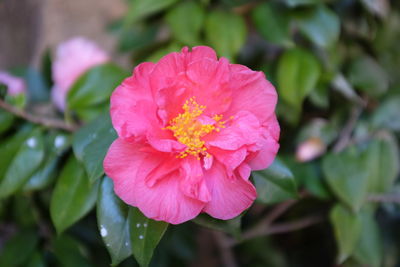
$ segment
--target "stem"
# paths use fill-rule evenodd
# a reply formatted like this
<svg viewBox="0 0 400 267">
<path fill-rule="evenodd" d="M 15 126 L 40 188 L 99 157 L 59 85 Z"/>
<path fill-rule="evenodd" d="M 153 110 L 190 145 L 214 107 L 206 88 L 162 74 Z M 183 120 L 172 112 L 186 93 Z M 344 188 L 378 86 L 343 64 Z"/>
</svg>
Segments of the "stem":
<svg viewBox="0 0 400 267">
<path fill-rule="evenodd" d="M 236 267 L 238 266 L 235 260 L 235 258 L 230 246 L 230 241 L 224 233 L 215 231 L 216 232 L 213 232 L 215 238 L 220 251 L 222 260 L 223 262 L 223 266 L 232 267 Z"/>
<path fill-rule="evenodd" d="M 343 150 L 350 142 L 351 138 L 351 135 L 361 114 L 362 110 L 362 106 L 355 106 L 351 111 L 350 116 L 344 127 L 341 131 L 338 140 L 334 146 L 333 149 L 334 152 L 339 152 Z"/>
<path fill-rule="evenodd" d="M 400 205 L 400 195 L 398 194 L 389 194 L 385 195 L 370 195 L 366 198 L 370 201 L 373 202 L 392 203 L 399 203 Z"/>
<path fill-rule="evenodd" d="M 75 125 L 67 124 L 60 120 L 39 117 L 35 115 L 27 113 L 23 110 L 15 107 L 11 105 L 0 99 L 0 108 L 4 109 L 4 110 L 13 114 L 19 117 L 36 124 L 42 125 L 46 127 L 51 128 L 61 129 L 67 131 L 72 132 L 76 130 L 76 126 Z"/>
<path fill-rule="evenodd" d="M 265 228 L 260 228 L 256 231 L 247 232 L 243 233 L 241 240 L 230 240 L 229 245 L 234 246 L 240 243 L 254 238 L 271 235 L 276 234 L 287 233 L 303 229 L 312 226 L 321 222 L 325 220 L 325 218 L 319 215 L 310 215 L 312 216 L 305 217 L 291 222 L 275 224 Z"/>
</svg>

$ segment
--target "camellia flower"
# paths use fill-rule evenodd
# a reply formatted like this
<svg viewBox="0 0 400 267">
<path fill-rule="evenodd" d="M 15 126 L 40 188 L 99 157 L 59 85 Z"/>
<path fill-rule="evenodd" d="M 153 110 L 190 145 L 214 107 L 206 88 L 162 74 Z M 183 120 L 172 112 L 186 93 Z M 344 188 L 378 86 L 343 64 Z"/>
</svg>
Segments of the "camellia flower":
<svg viewBox="0 0 400 267">
<path fill-rule="evenodd" d="M 0 84 L 4 84 L 7 88 L 7 93 L 11 96 L 15 96 L 21 94 L 25 94 L 26 92 L 26 85 L 25 81 L 21 78 L 12 75 L 7 72 L 3 71 L 0 71 Z"/>
<path fill-rule="evenodd" d="M 106 52 L 99 48 L 96 44 L 91 41 L 81 37 L 76 37 L 59 45 L 56 52 L 55 59 L 52 66 L 52 73 L 54 84 L 52 91 L 52 99 L 56 106 L 61 110 L 65 109 L 65 100 L 67 93 L 75 81 L 85 72 L 92 67 L 105 63 L 110 59 Z"/>
<path fill-rule="evenodd" d="M 113 179 L 115 192 L 125 203 L 139 208 L 147 217 L 176 224 L 191 220 L 203 211 L 218 219 L 230 219 L 238 215 L 250 206 L 256 198 L 256 189 L 249 180 L 251 170 L 259 170 L 268 167 L 274 159 L 279 146 L 278 142 L 280 129 L 274 112 L 277 99 L 276 90 L 266 79 L 263 73 L 253 71 L 243 65 L 231 64 L 224 58 L 217 59 L 215 51 L 208 47 L 194 47 L 192 51 L 184 47 L 181 53 L 171 53 L 162 58 L 158 63 L 142 63 L 135 68 L 133 75 L 125 80 L 113 93 L 111 99 L 111 116 L 113 125 L 118 134 L 118 139 L 113 142 L 104 161 L 104 168 L 107 175 Z"/>
</svg>

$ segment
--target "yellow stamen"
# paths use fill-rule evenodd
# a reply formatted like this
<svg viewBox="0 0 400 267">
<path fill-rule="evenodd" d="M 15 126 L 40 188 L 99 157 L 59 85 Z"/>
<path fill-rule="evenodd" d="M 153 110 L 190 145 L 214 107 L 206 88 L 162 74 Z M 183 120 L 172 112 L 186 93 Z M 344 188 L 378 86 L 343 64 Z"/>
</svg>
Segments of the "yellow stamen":
<svg viewBox="0 0 400 267">
<path fill-rule="evenodd" d="M 207 148 L 205 147 L 205 143 L 201 138 L 215 130 L 219 132 L 221 128 L 225 128 L 224 123 L 226 122 L 222 121 L 223 115 L 215 115 L 211 118 L 217 123 L 213 124 L 203 124 L 199 121 L 197 119 L 207 107 L 203 105 L 200 105 L 196 102 L 194 96 L 184 103 L 182 108 L 185 112 L 178 114 L 178 116 L 171 120 L 169 124 L 165 129 L 171 130 L 174 134 L 174 137 L 181 143 L 187 146 L 186 150 L 180 153 L 177 157 L 180 158 L 184 158 L 189 155 L 193 155 L 199 160 L 201 155 L 207 157 L 211 156 L 207 152 Z"/>
</svg>

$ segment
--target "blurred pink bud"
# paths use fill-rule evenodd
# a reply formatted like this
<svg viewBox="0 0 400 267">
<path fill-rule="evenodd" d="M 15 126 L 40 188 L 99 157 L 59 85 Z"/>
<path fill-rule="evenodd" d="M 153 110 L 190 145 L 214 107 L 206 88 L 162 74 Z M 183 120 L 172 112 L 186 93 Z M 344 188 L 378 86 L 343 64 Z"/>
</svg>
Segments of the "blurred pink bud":
<svg viewBox="0 0 400 267">
<path fill-rule="evenodd" d="M 63 43 L 58 46 L 52 68 L 52 73 L 54 84 L 52 91 L 52 99 L 56 106 L 61 110 L 65 110 L 65 100 L 67 93 L 76 80 L 84 73 L 92 67 L 105 63 L 109 60 L 109 56 L 105 51 L 101 49 L 93 42 L 82 37 L 75 37 Z"/>
<path fill-rule="evenodd" d="M 26 86 L 25 81 L 21 78 L 14 76 L 13 76 L 6 72 L 2 71 L 0 71 L 0 84 L 3 84 L 7 86 L 7 93 L 12 96 L 25 93 L 26 91 Z"/>
<path fill-rule="evenodd" d="M 326 148 L 326 146 L 320 138 L 316 137 L 312 137 L 307 140 L 303 142 L 297 147 L 296 156 L 297 161 L 301 162 L 305 162 L 310 161 L 320 156 L 325 152 Z"/>
</svg>

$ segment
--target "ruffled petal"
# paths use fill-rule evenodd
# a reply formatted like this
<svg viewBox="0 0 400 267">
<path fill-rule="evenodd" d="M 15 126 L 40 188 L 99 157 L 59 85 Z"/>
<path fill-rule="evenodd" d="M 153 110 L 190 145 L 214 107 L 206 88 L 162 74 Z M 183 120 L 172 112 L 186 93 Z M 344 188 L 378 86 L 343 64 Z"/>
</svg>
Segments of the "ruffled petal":
<svg viewBox="0 0 400 267">
<path fill-rule="evenodd" d="M 208 202 L 211 198 L 210 193 L 207 187 L 203 177 L 203 171 L 201 166 L 201 162 L 193 157 L 189 157 L 184 159 L 183 159 L 181 171 L 181 189 L 184 194 L 189 197 L 199 200 L 203 202 Z"/>
<path fill-rule="evenodd" d="M 141 179 L 138 179 L 133 189 L 133 193 L 137 196 L 136 205 L 143 213 L 147 217 L 156 220 L 162 220 L 174 224 L 178 224 L 193 219 L 200 213 L 204 206 L 204 202 L 188 197 L 180 190 L 180 178 L 179 170 L 171 173 L 162 179 L 152 187 L 147 186 L 145 182 Z"/>
<path fill-rule="evenodd" d="M 248 181 L 236 176 L 228 177 L 225 170 L 221 164 L 214 164 L 213 168 L 205 173 L 205 177 L 207 185 L 211 193 L 211 201 L 206 204 L 203 211 L 216 218 L 225 220 L 234 218 L 251 206 L 257 195 L 255 187 Z"/>
<path fill-rule="evenodd" d="M 280 128 L 277 119 L 274 113 L 267 121 L 265 124 L 266 131 L 265 129 L 262 133 L 262 137 L 261 147 L 255 154 L 251 156 L 251 159 L 249 159 L 248 163 L 253 170 L 261 170 L 267 168 L 274 160 L 279 149 L 279 145 L 278 140 L 279 140 Z"/>
<path fill-rule="evenodd" d="M 274 112 L 277 101 L 277 94 L 273 85 L 267 80 L 262 72 L 253 71 L 244 66 L 235 64 L 230 64 L 231 78 L 229 85 L 232 90 L 232 103 L 228 112 L 227 115 L 233 115 L 241 110 L 250 112 L 256 116 L 262 125 Z"/>
<path fill-rule="evenodd" d="M 152 63 L 143 63 L 136 67 L 132 77 L 126 79 L 113 93 L 111 97 L 111 104 L 110 111 L 113 125 L 120 137 L 130 141 L 134 140 L 143 141 L 146 137 L 147 132 L 155 125 L 156 128 L 160 124 L 157 118 L 157 114 L 156 106 L 153 99 L 149 82 L 149 73 L 153 70 L 154 64 Z"/>
<path fill-rule="evenodd" d="M 133 190 L 135 186 L 138 168 L 142 164 L 144 157 L 148 154 L 141 152 L 142 145 L 127 143 L 122 139 L 118 138 L 113 142 L 108 151 L 104 160 L 103 165 L 105 172 L 114 182 L 114 189 L 116 193 L 123 201 L 132 206 L 136 206 L 135 194 Z"/>
<path fill-rule="evenodd" d="M 205 140 L 207 146 L 212 146 L 217 147 L 221 149 L 228 150 L 236 150 L 240 148 L 245 145 L 253 144 L 258 142 L 260 138 L 260 124 L 258 120 L 254 115 L 249 112 L 245 111 L 239 111 L 233 118 L 233 119 L 226 124 L 226 128 L 222 128 L 219 133 L 215 131 L 208 135 L 204 137 L 204 142 Z"/>
</svg>

